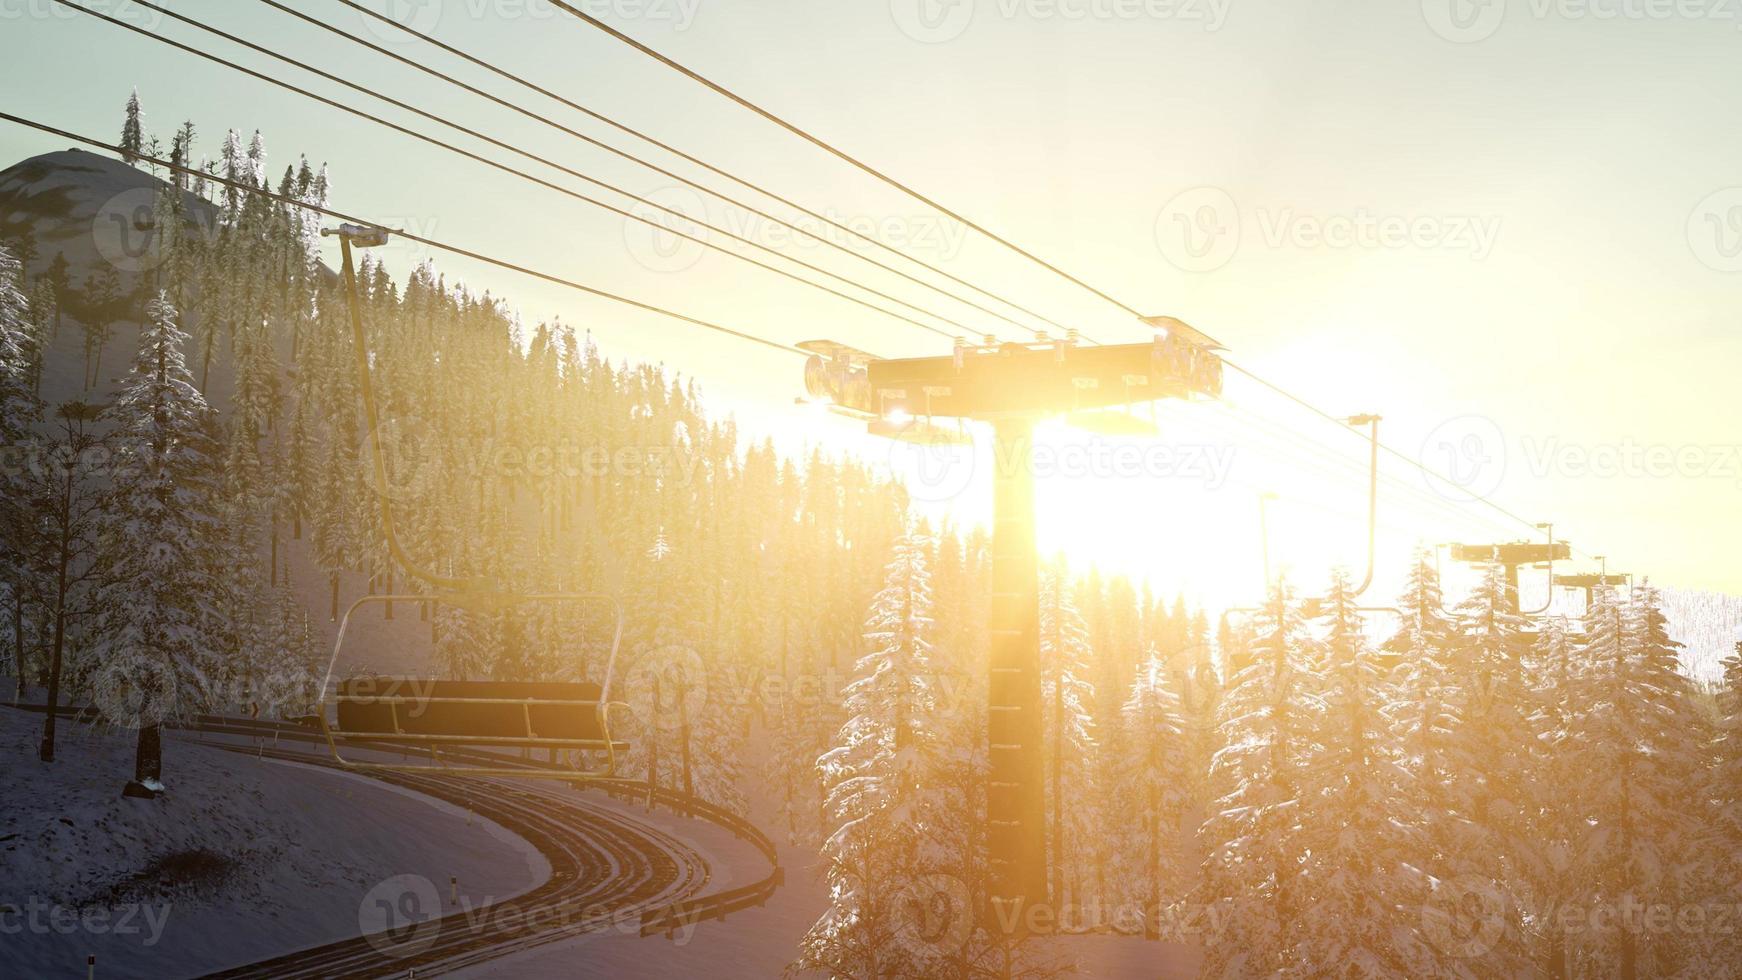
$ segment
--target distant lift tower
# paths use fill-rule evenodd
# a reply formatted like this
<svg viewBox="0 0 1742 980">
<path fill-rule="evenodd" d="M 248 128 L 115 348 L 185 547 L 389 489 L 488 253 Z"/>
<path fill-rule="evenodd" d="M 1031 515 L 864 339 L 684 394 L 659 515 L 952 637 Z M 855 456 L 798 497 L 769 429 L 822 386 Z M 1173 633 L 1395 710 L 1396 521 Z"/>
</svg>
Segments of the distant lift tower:
<svg viewBox="0 0 1742 980">
<path fill-rule="evenodd" d="M 1456 561 L 1472 563 L 1497 564 L 1504 567 L 1512 605 L 1513 612 L 1539 613 L 1544 610 L 1522 610 L 1519 598 L 1519 568 L 1524 565 L 1541 566 L 1549 570 L 1553 581 L 1552 566 L 1555 561 L 1571 560 L 1571 546 L 1567 541 L 1554 541 L 1551 526 L 1541 525 L 1550 531 L 1549 542 L 1516 542 L 1501 544 L 1452 544 L 1451 556 Z"/>
<path fill-rule="evenodd" d="M 1039 591 L 1032 462 L 1033 427 L 1041 419 L 1166 399 L 1217 398 L 1222 393 L 1223 367 L 1217 342 L 1172 317 L 1144 319 L 1157 332 L 1153 343 L 1081 347 L 1073 334 L 1064 340 L 970 345 L 959 339 L 951 356 L 881 360 L 828 341 L 801 345 L 814 353 L 805 371 L 810 397 L 869 422 L 872 434 L 901 437 L 895 429 L 910 426 L 930 428 L 934 418 L 989 422 L 995 437 L 989 716 L 988 840 L 993 883 L 990 899 L 1012 913 L 1005 921 L 1018 921 L 1023 908 L 1047 900 L 1041 676 L 1039 657 Z"/>
</svg>

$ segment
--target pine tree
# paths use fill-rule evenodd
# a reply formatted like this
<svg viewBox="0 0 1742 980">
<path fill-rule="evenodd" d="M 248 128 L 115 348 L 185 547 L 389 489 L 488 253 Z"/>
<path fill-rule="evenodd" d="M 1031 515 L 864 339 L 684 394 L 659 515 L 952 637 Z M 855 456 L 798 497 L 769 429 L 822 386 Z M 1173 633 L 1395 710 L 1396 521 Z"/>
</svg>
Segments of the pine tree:
<svg viewBox="0 0 1742 980">
<path fill-rule="evenodd" d="M 1723 679 L 1717 699 L 1718 723 L 1714 747 L 1714 759 L 1707 776 L 1708 798 L 1716 801 L 1717 810 L 1708 855 L 1715 855 L 1701 891 L 1718 903 L 1734 903 L 1737 898 L 1736 882 L 1742 882 L 1742 642 L 1736 642 L 1734 653 L 1722 662 Z M 1742 936 L 1734 934 L 1714 937 L 1707 945 L 1711 964 L 1742 962 Z"/>
<path fill-rule="evenodd" d="M 1613 927 L 1580 931 L 1573 966 L 1624 979 L 1675 975 L 1698 956 L 1692 937 L 1680 932 L 1651 930 L 1642 920 L 1651 905 L 1681 906 L 1687 898 L 1692 866 L 1710 858 L 1697 847 L 1705 841 L 1699 779 L 1705 758 L 1700 725 L 1693 713 L 1689 681 L 1679 673 L 1678 645 L 1668 636 L 1657 590 L 1644 584 L 1624 606 L 1609 590 L 1601 590 L 1587 618 L 1588 654 L 1595 676 L 1590 699 L 1568 725 L 1577 743 L 1590 760 L 1592 777 L 1579 800 L 1589 825 L 1573 867 L 1578 909 L 1608 909 Z"/>
<path fill-rule="evenodd" d="M 1316 666 L 1320 660 L 1286 585 L 1276 585 L 1256 625 L 1248 662 L 1237 665 L 1221 704 L 1220 748 L 1211 771 L 1217 799 L 1201 830 L 1208 856 L 1203 876 L 1208 900 L 1226 906 L 1221 918 L 1229 927 L 1207 951 L 1202 974 L 1207 977 L 1244 977 L 1277 973 L 1296 961 L 1302 942 L 1303 889 L 1299 872 L 1308 844 L 1301 831 L 1306 775 L 1313 765 L 1325 707 L 1317 692 L 1324 686 Z"/>
<path fill-rule="evenodd" d="M 53 290 L 54 304 L 54 336 L 58 337 L 62 322 L 64 306 L 68 299 L 71 287 L 70 266 L 63 252 L 57 251 L 42 279 Z"/>
<path fill-rule="evenodd" d="M 900 901 L 926 870 L 921 858 L 942 817 L 929 794 L 942 765 L 936 737 L 938 700 L 932 672 L 932 600 L 925 544 L 910 534 L 898 539 L 883 588 L 874 601 L 864 635 L 872 649 L 858 661 L 843 704 L 849 718 L 836 736 L 836 746 L 819 760 L 834 829 L 824 845 L 831 906 L 803 938 L 794 970 L 819 970 L 837 978 L 872 978 L 921 974 L 940 951 L 902 925 Z"/>
<path fill-rule="evenodd" d="M 1148 915 L 1159 915 L 1162 905 L 1185 898 L 1192 890 L 1186 881 L 1190 872 L 1179 859 L 1184 842 L 1181 819 L 1192 800 L 1190 731 L 1177 694 L 1170 688 L 1170 662 L 1153 648 L 1139 668 L 1122 713 L 1130 754 L 1118 761 L 1116 788 L 1109 794 L 1118 814 L 1123 815 L 1117 867 L 1121 884 L 1118 895 L 1120 902 L 1136 900 Z"/>
<path fill-rule="evenodd" d="M 22 278 L 19 264 L 5 247 L 0 245 L 0 452 L 10 464 L 0 468 L 0 542 L 4 555 L 5 618 L 7 637 L 13 654 L 16 697 L 23 698 L 27 678 L 25 608 L 32 590 L 26 566 L 27 550 L 35 543 L 28 527 L 34 516 L 26 505 L 24 468 L 18 465 L 35 445 L 32 427 L 41 414 L 34 376 L 41 362 L 32 311 L 21 290 Z"/>
<path fill-rule="evenodd" d="M 176 325 L 174 309 L 162 294 L 149 304 L 138 351 L 113 405 L 119 452 L 133 475 L 118 485 L 110 516 L 111 565 L 102 597 L 102 622 L 106 636 L 98 653 L 103 665 L 93 673 L 98 703 L 142 702 L 133 790 L 151 796 L 162 789 L 161 723 L 207 709 L 226 669 L 216 626 L 223 612 L 211 603 L 223 585 L 218 556 L 216 462 L 207 439 L 211 410 L 193 386 L 181 351 L 185 336 Z"/>
<path fill-rule="evenodd" d="M 136 87 L 132 92 L 127 103 L 124 124 L 119 144 L 124 162 L 133 166 L 144 152 L 145 139 L 143 133 L 140 99 Z"/>
<path fill-rule="evenodd" d="M 1096 691 L 1089 677 L 1094 659 L 1087 628 L 1069 593 L 1062 559 L 1042 575 L 1040 605 L 1040 656 L 1042 675 L 1043 723 L 1046 734 L 1047 798 L 1050 827 L 1051 892 L 1057 905 L 1068 905 L 1067 895 L 1080 899 L 1086 886 L 1085 873 L 1092 869 L 1104 819 L 1095 803 L 1098 798 L 1094 768 L 1097 760 Z"/>
<path fill-rule="evenodd" d="M 1438 775 L 1454 784 L 1451 832 L 1468 832 L 1444 867 L 1456 887 L 1479 892 L 1482 899 L 1502 910 L 1495 935 L 1470 965 L 1488 972 L 1511 973 L 1527 967 L 1530 951 L 1520 910 L 1529 890 L 1522 869 L 1537 851 L 1530 820 L 1535 733 L 1531 719 L 1533 692 L 1525 664 L 1531 643 L 1525 635 L 1526 621 L 1517 611 L 1517 596 L 1501 565 L 1489 564 L 1478 587 L 1457 607 L 1458 635 L 1451 640 L 1445 695 L 1461 724 L 1445 743 L 1446 758 L 1459 760 Z"/>
<path fill-rule="evenodd" d="M 46 619 L 44 631 L 48 635 L 46 676 L 47 700 L 39 758 L 46 763 L 55 761 L 56 723 L 68 661 L 68 636 L 86 632 L 104 565 L 98 559 L 112 473 L 98 460 L 107 438 L 97 425 L 103 410 L 81 402 L 67 402 L 56 409 L 52 426 L 33 446 L 35 465 L 24 468 L 16 486 L 16 506 L 27 515 L 16 526 L 18 540 L 14 542 Z"/>
<path fill-rule="evenodd" d="M 1457 962 L 1434 949 L 1421 935 L 1434 858 L 1421 831 L 1421 815 L 1409 807 L 1416 795 L 1393 711 L 1399 706 L 1398 694 L 1378 654 L 1367 641 L 1347 575 L 1338 569 L 1324 604 L 1324 663 L 1327 706 L 1317 740 L 1322 747 L 1305 775 L 1300 816 L 1309 851 L 1303 872 L 1307 900 L 1302 903 L 1301 940 L 1293 967 L 1307 975 L 1339 974 L 1373 978 L 1404 978 L 1457 975 Z"/>
<path fill-rule="evenodd" d="M 115 322 L 120 319 L 120 304 L 124 299 L 118 275 L 113 267 L 104 263 L 88 276 L 84 287 L 81 315 L 84 330 L 85 384 L 86 391 L 99 383 L 101 372 L 101 359 Z"/>
</svg>

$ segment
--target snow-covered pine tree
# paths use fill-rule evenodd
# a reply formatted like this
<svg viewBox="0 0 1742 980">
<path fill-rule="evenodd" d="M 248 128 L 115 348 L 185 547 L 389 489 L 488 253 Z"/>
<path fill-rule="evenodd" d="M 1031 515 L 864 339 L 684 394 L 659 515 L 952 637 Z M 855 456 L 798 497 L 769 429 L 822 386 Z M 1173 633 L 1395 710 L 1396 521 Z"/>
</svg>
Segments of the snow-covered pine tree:
<svg viewBox="0 0 1742 980">
<path fill-rule="evenodd" d="M 1542 622 L 1527 665 L 1535 698 L 1531 723 L 1535 738 L 1534 791 L 1527 799 L 1526 818 L 1530 821 L 1532 848 L 1519 856 L 1518 866 L 1522 900 L 1530 913 L 1528 923 L 1532 944 L 1548 976 L 1558 978 L 1567 977 L 1567 939 L 1556 918 L 1574 896 L 1571 863 L 1583 845 L 1589 822 L 1582 802 L 1593 775 L 1590 756 L 1576 721 L 1596 694 L 1590 687 L 1597 676 L 1562 617 L 1549 617 Z"/>
<path fill-rule="evenodd" d="M 84 348 L 86 373 L 85 386 L 87 390 L 100 382 L 101 359 L 115 322 L 121 318 L 120 306 L 125 299 L 118 274 L 107 262 L 99 264 L 94 272 L 87 276 L 83 291 L 80 316 L 84 330 Z"/>
<path fill-rule="evenodd" d="M 1287 585 L 1277 583 L 1255 625 L 1245 664 L 1236 662 L 1221 704 L 1220 748 L 1213 760 L 1212 779 L 1216 800 L 1200 831 L 1207 856 L 1203 877 L 1206 904 L 1218 903 L 1226 928 L 1206 952 L 1202 975 L 1209 978 L 1265 976 L 1284 971 L 1294 962 L 1302 942 L 1301 902 L 1306 898 L 1298 874 L 1308 846 L 1301 833 L 1302 792 L 1315 755 L 1325 706 L 1318 694 L 1324 680 L 1315 671 L 1320 659 Z"/>
<path fill-rule="evenodd" d="M 1718 724 L 1713 765 L 1708 774 L 1709 798 L 1716 801 L 1718 810 L 1709 853 L 1717 855 L 1702 892 L 1711 896 L 1713 902 L 1735 906 L 1742 903 L 1742 640 L 1735 644 L 1734 652 L 1722 662 L 1723 678 L 1717 697 Z M 1713 937 L 1708 953 L 1715 963 L 1742 963 L 1742 934 L 1733 934 Z"/>
<path fill-rule="evenodd" d="M 1423 939 L 1423 914 L 1434 859 L 1421 832 L 1421 815 L 1409 807 L 1415 796 L 1394 710 L 1399 706 L 1398 694 L 1380 655 L 1368 641 L 1346 573 L 1338 569 L 1323 605 L 1323 658 L 1327 706 L 1316 738 L 1323 749 L 1312 760 L 1300 789 L 1302 833 L 1308 847 L 1300 912 L 1301 937 L 1292 967 L 1307 975 L 1341 974 L 1371 979 L 1457 976 L 1459 964 Z"/>
<path fill-rule="evenodd" d="M 222 642 L 214 642 L 221 613 L 210 604 L 221 589 L 222 572 L 215 557 L 217 496 L 216 465 L 208 439 L 210 409 L 193 385 L 181 353 L 185 336 L 176 325 L 174 307 L 161 295 L 149 304 L 137 354 L 112 407 L 119 453 L 129 468 L 129 478 L 116 483 L 108 539 L 112 551 L 101 602 L 104 642 L 98 650 L 100 665 L 90 673 L 99 704 L 139 704 L 139 743 L 132 792 L 150 796 L 162 790 L 160 723 L 206 709 L 225 671 Z"/>
<path fill-rule="evenodd" d="M 1529 888 L 1519 870 L 1535 853 L 1529 809 L 1534 790 L 1535 734 L 1531 719 L 1534 698 L 1525 664 L 1530 647 L 1525 618 L 1517 612 L 1517 595 L 1500 564 L 1488 564 L 1477 587 L 1457 608 L 1459 635 L 1454 638 L 1450 656 L 1448 701 L 1454 705 L 1462 724 L 1452 737 L 1448 754 L 1462 761 L 1442 775 L 1458 785 L 1457 793 L 1469 821 L 1470 838 L 1457 852 L 1455 885 L 1481 891 L 1485 900 L 1504 906 L 1503 921 L 1489 949 L 1471 962 L 1474 968 L 1504 975 L 1524 968 L 1530 953 L 1519 908 Z"/>
<path fill-rule="evenodd" d="M 242 146 L 240 134 L 233 128 L 226 132 L 221 151 L 221 160 L 217 162 L 218 171 L 225 180 L 232 182 L 224 184 L 222 218 L 226 226 L 234 227 L 240 220 L 243 208 L 243 191 L 236 185 L 247 181 L 248 169 Z"/>
<path fill-rule="evenodd" d="M 943 748 L 937 743 L 938 701 L 931 664 L 933 621 L 926 543 L 909 533 L 896 541 L 883 588 L 875 598 L 863 634 L 871 649 L 855 665 L 854 678 L 844 691 L 845 722 L 836 737 L 836 745 L 817 762 L 828 793 L 827 807 L 833 828 L 823 847 L 831 905 L 803 938 L 793 970 L 817 970 L 835 978 L 874 978 L 923 975 L 942 952 L 901 921 L 908 911 L 900 907 L 915 882 L 930 871 L 923 857 L 944 816 L 935 798 Z"/>
<path fill-rule="evenodd" d="M 1645 910 L 1652 905 L 1683 907 L 1691 891 L 1693 867 L 1711 856 L 1701 852 L 1706 821 L 1699 780 L 1706 752 L 1703 726 L 1694 713 L 1690 682 L 1680 673 L 1676 642 L 1668 636 L 1657 590 L 1645 584 L 1624 605 L 1608 590 L 1601 591 L 1587 619 L 1589 665 L 1595 673 L 1590 699 L 1569 725 L 1592 768 L 1581 802 L 1590 826 L 1573 866 L 1578 908 L 1609 910 L 1609 929 L 1584 929 L 1568 943 L 1577 943 L 1571 963 L 1579 975 L 1621 977 L 1700 975 L 1700 938 L 1681 930 L 1654 930 L 1644 922 Z"/>
<path fill-rule="evenodd" d="M 27 678 L 25 609 L 31 589 L 26 568 L 26 550 L 32 543 L 25 524 L 31 519 L 22 482 L 24 476 L 15 461 L 22 460 L 34 442 L 32 426 L 41 416 L 32 376 L 39 357 L 33 312 L 21 289 L 22 279 L 20 264 L 4 246 L 0 246 L 0 451 L 14 464 L 0 468 L 0 548 L 4 554 L 4 607 L 5 633 L 12 656 L 16 696 L 23 698 Z"/>
<path fill-rule="evenodd" d="M 144 152 L 145 140 L 143 132 L 140 101 L 137 88 L 133 88 L 126 106 L 124 124 L 119 143 L 124 162 L 133 166 Z"/>
<path fill-rule="evenodd" d="M 1051 890 L 1054 901 L 1061 907 L 1082 899 L 1085 888 L 1093 888 L 1088 875 L 1092 870 L 1103 823 L 1095 777 L 1097 756 L 1096 693 L 1090 677 L 1094 659 L 1087 628 L 1070 594 L 1067 570 L 1061 557 L 1041 577 L 1040 618 L 1040 651 L 1045 748 L 1047 810 L 1049 814 Z"/>
<path fill-rule="evenodd" d="M 1529 946 L 1520 909 L 1528 889 L 1520 867 L 1536 854 L 1527 810 L 1536 759 L 1531 709 L 1533 695 L 1524 663 L 1530 647 L 1524 617 L 1517 613 L 1517 595 L 1501 565 L 1488 564 L 1476 589 L 1456 608 L 1456 633 L 1450 640 L 1440 687 L 1434 682 L 1442 667 L 1433 657 L 1420 663 L 1420 677 L 1403 676 L 1404 744 L 1424 767 L 1416 777 L 1429 807 L 1427 835 L 1442 864 L 1434 872 L 1434 908 L 1440 910 L 1477 899 L 1496 914 L 1480 951 L 1466 959 L 1470 970 L 1502 976 L 1528 969 Z M 1428 580 L 1424 562 L 1417 560 L 1421 586 L 1405 596 L 1422 631 L 1421 644 L 1432 649 L 1430 633 L 1440 626 L 1417 613 L 1437 596 L 1437 581 Z M 1464 945 L 1462 935 L 1452 935 L 1453 951 Z M 1446 934 L 1431 936 L 1444 948 Z"/>
<path fill-rule="evenodd" d="M 1159 914 L 1162 907 L 1191 895 L 1195 870 L 1181 865 L 1187 843 L 1181 820 L 1193 800 L 1192 787 L 1198 782 L 1191 775 L 1191 736 L 1178 695 L 1172 688 L 1170 661 L 1153 647 L 1138 669 L 1123 710 L 1127 756 L 1116 761 L 1117 782 L 1105 796 L 1119 816 L 1117 828 L 1118 845 L 1114 852 L 1114 894 L 1106 897 L 1122 904 L 1138 903 L 1155 922 L 1183 920 Z M 1183 942 L 1185 937 L 1165 937 Z"/>
</svg>

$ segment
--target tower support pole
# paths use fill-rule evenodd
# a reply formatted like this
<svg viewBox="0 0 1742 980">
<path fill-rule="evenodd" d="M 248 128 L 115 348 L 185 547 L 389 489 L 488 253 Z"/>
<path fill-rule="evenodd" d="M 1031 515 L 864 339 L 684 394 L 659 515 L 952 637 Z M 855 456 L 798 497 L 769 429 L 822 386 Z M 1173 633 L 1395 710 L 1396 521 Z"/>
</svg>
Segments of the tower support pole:
<svg viewBox="0 0 1742 980">
<path fill-rule="evenodd" d="M 1039 586 L 1032 458 L 1033 418 L 1019 416 L 994 419 L 994 524 L 992 542 L 991 642 L 988 733 L 990 769 L 987 803 L 993 925 L 1001 930 L 1019 929 L 1027 907 L 1047 901 L 1046 825 L 1044 805 L 1043 731 L 1039 635 Z"/>
</svg>

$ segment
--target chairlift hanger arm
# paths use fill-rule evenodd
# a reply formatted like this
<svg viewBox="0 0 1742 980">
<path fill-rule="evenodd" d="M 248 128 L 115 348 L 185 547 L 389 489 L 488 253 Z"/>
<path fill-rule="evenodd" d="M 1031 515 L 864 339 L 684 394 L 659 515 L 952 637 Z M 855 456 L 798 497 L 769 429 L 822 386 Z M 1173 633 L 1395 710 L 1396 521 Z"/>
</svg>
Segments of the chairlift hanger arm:
<svg viewBox="0 0 1742 980">
<path fill-rule="evenodd" d="M 391 554 L 407 574 L 438 589 L 454 591 L 492 591 L 494 586 L 490 582 L 447 577 L 429 571 L 407 554 L 398 540 L 388 488 L 388 469 L 381 443 L 383 437 L 372 379 L 372 370 L 365 327 L 363 323 L 352 251 L 353 246 L 367 248 L 385 245 L 391 234 L 383 228 L 344 223 L 337 229 L 323 230 L 323 236 L 337 236 L 341 242 L 342 270 L 353 333 L 353 345 L 370 446 L 370 451 L 384 539 Z"/>
</svg>

